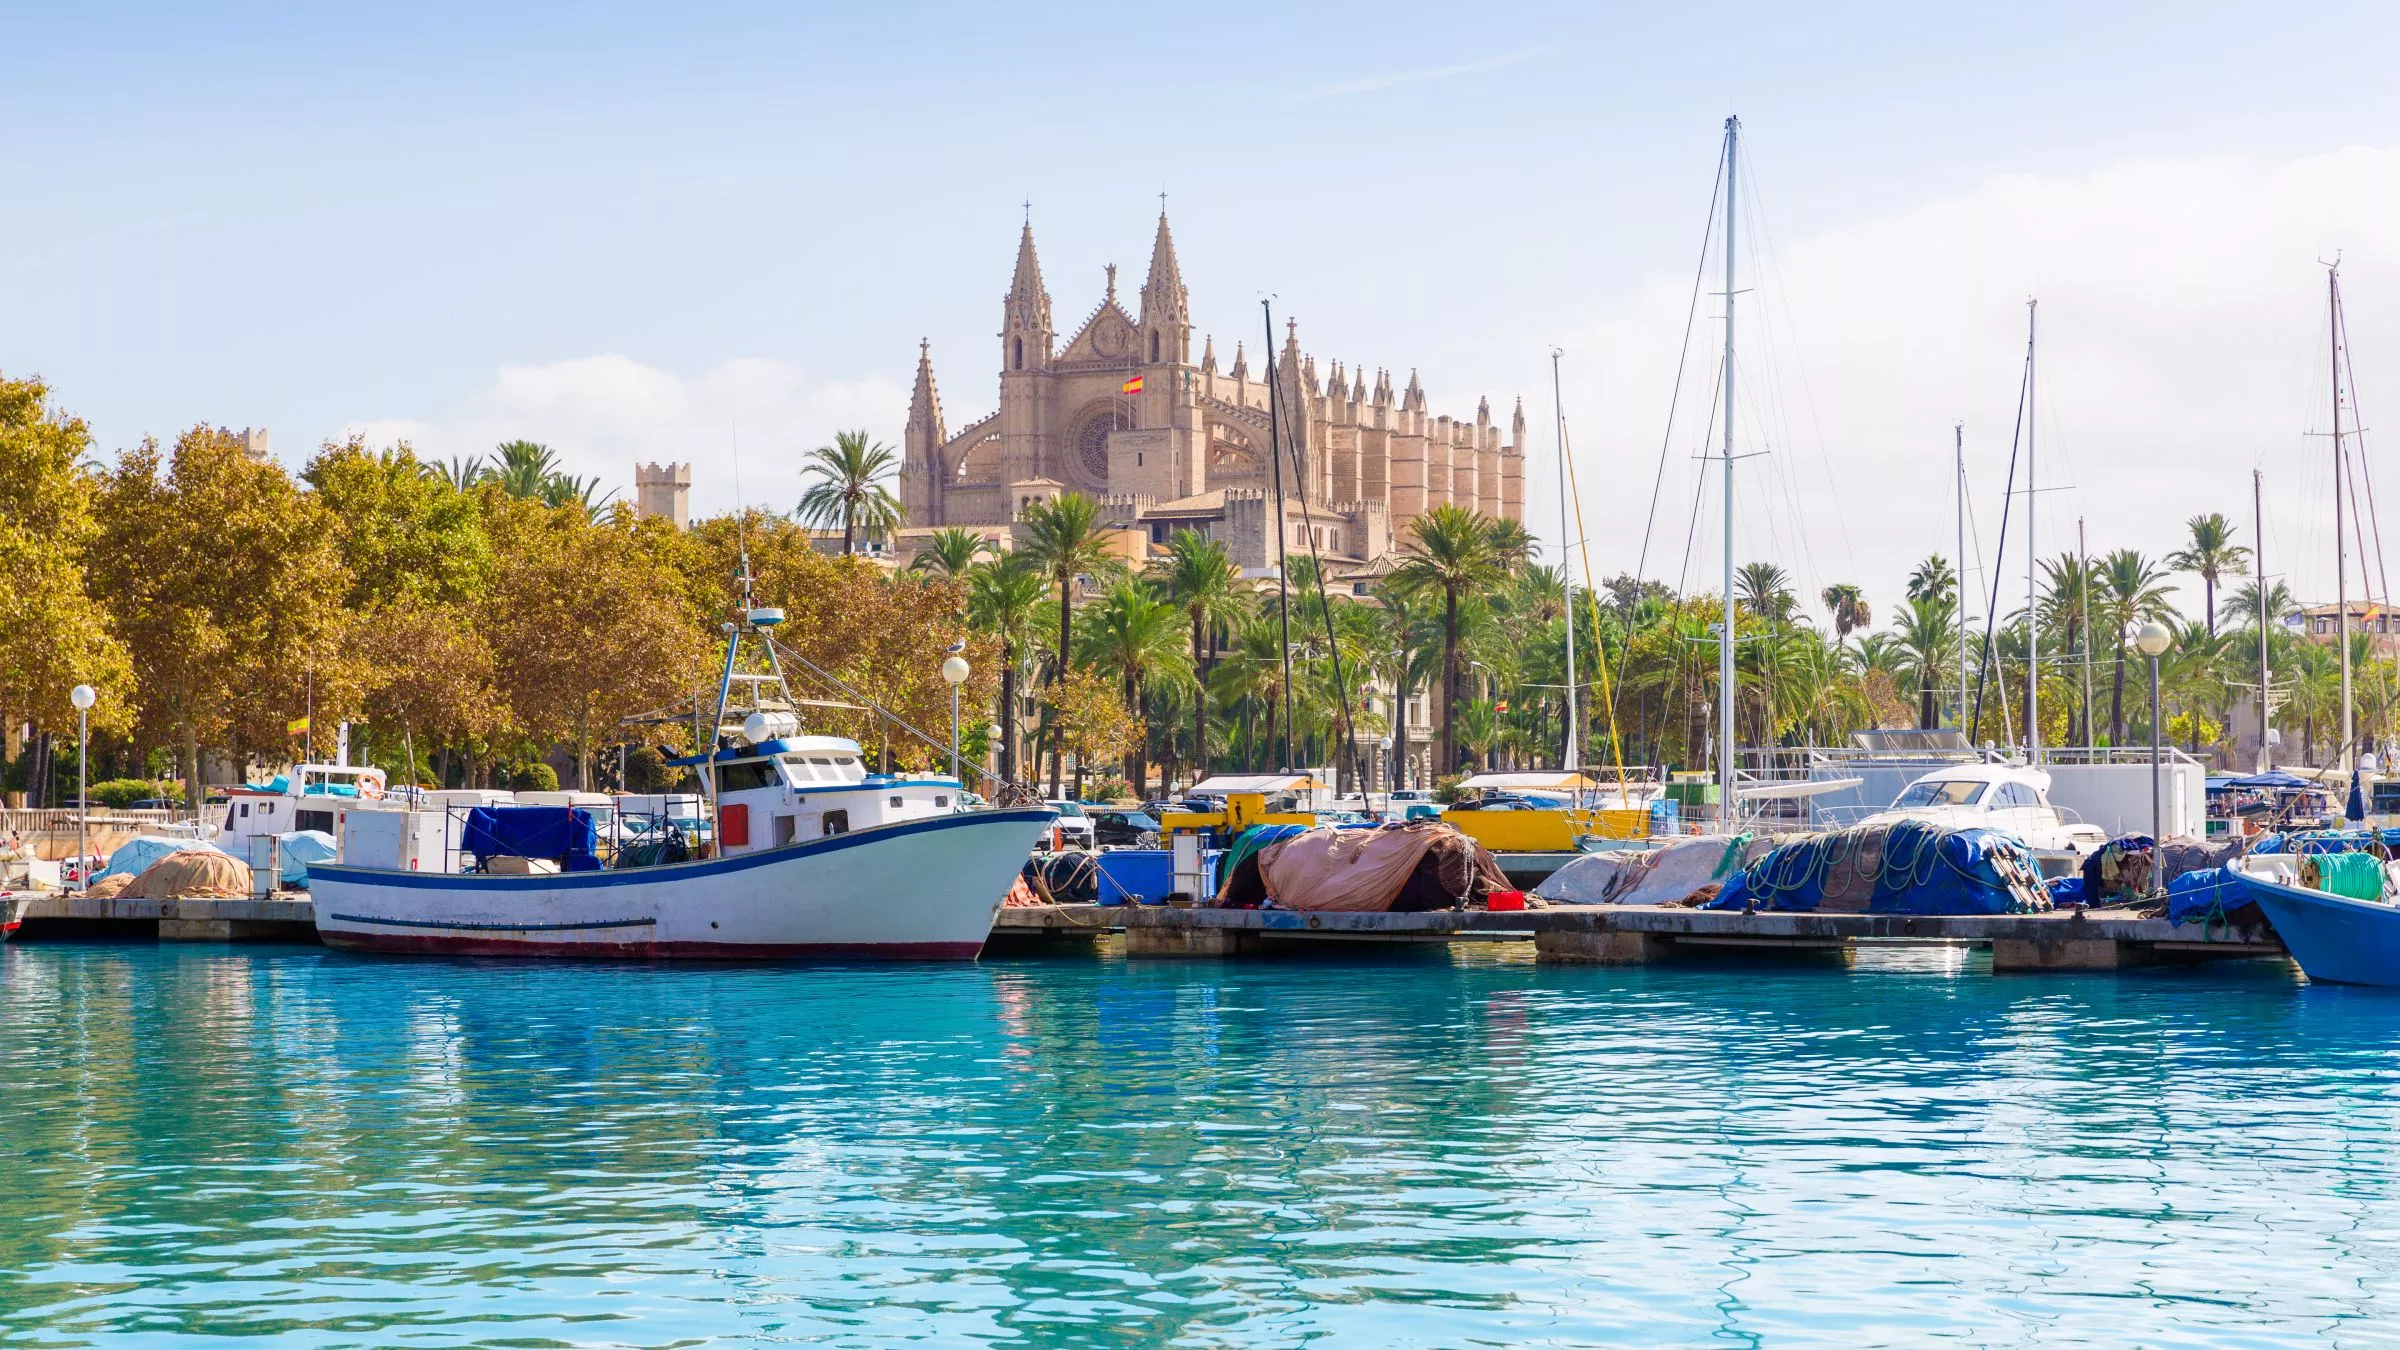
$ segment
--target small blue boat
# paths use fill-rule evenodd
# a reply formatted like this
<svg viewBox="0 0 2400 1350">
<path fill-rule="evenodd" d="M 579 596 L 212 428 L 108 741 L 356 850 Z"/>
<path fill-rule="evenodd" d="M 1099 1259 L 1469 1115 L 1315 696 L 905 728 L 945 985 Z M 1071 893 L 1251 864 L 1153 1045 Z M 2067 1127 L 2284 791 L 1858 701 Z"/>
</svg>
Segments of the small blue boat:
<svg viewBox="0 0 2400 1350">
<path fill-rule="evenodd" d="M 2256 902 L 2293 958 L 2312 981 L 2365 985 L 2400 986 L 2400 907 L 2384 901 L 2356 899 L 2303 886 L 2279 870 L 2269 870 L 2269 857 L 2252 857 L 2226 868 L 2243 897 Z"/>
</svg>

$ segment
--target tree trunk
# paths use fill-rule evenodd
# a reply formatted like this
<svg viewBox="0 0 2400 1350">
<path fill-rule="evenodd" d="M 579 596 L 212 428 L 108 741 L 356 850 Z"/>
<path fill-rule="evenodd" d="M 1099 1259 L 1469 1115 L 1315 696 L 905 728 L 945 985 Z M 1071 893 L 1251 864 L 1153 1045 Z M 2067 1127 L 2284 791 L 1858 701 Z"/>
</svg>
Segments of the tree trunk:
<svg viewBox="0 0 2400 1350">
<path fill-rule="evenodd" d="M 1213 665 L 1205 654 L 1205 627 L 1199 610 L 1195 608 L 1192 613 L 1192 638 L 1195 669 L 1198 673 L 1198 684 L 1194 694 L 1193 761 L 1195 779 L 1205 775 L 1207 762 L 1206 739 L 1208 677 Z"/>
<path fill-rule="evenodd" d="M 1439 729 L 1440 756 L 1437 767 L 1439 774 L 1455 773 L 1457 768 L 1457 749 L 1455 739 L 1455 722 L 1459 695 L 1457 659 L 1458 625 L 1457 613 L 1458 599 L 1455 589 L 1446 589 L 1445 594 L 1443 698 L 1443 714 Z"/>
<path fill-rule="evenodd" d="M 2214 591 L 2217 580 L 2213 574 L 2203 573 L 2206 626 L 2207 635 L 2212 645 L 2217 635 L 2217 630 L 2214 603 Z"/>
<path fill-rule="evenodd" d="M 1405 774 L 1408 757 L 1407 714 L 1409 695 L 1405 657 L 1395 684 L 1396 688 L 1393 721 L 1393 752 L 1387 759 L 1386 790 L 1405 786 Z"/>
<path fill-rule="evenodd" d="M 2125 674 L 2124 652 L 2120 649 L 2115 658 L 2111 702 L 2111 748 L 2124 744 L 2122 709 L 2123 686 Z"/>
<path fill-rule="evenodd" d="M 1147 734 L 1145 730 L 1131 738 L 1125 761 L 1126 780 L 1133 790 L 1138 800 L 1146 797 L 1146 744 Z M 1140 678 L 1132 668 L 1128 667 L 1124 677 L 1123 690 L 1128 715 L 1138 723 L 1143 721 L 1142 688 Z"/>
<path fill-rule="evenodd" d="M 1015 684 L 1017 662 L 1013 643 L 1004 641 L 1002 645 L 1003 666 L 1000 685 L 1000 777 L 1010 783 L 1016 782 L 1017 744 L 1015 724 L 1017 702 Z"/>
<path fill-rule="evenodd" d="M 186 775 L 185 800 L 195 819 L 206 809 L 196 724 L 187 719 L 181 725 Z"/>
<path fill-rule="evenodd" d="M 1055 684 L 1062 680 L 1066 672 L 1071 635 L 1071 615 L 1070 592 L 1073 578 L 1062 574 L 1059 578 L 1060 613 L 1059 620 L 1059 643 L 1050 683 Z M 1063 726 L 1053 717 L 1051 742 L 1050 797 L 1057 798 L 1060 794 L 1063 759 Z M 1078 763 L 1078 782 L 1082 766 Z"/>
</svg>

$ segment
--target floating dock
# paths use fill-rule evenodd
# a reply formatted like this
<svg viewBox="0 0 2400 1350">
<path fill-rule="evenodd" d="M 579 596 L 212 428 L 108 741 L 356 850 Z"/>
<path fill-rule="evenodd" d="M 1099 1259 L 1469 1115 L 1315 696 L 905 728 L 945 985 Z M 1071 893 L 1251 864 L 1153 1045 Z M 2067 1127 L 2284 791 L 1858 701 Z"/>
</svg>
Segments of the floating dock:
<svg viewBox="0 0 2400 1350">
<path fill-rule="evenodd" d="M 25 899 L 21 937 L 74 933 L 131 937 L 152 936 L 161 941 L 317 941 L 312 905 L 306 894 L 257 897 L 166 900 L 88 897 L 79 895 L 44 893 Z"/>
<path fill-rule="evenodd" d="M 1060 941 L 1119 931 L 1128 957 L 1228 957 L 1292 950 L 1300 944 L 1531 941 L 1539 961 L 1584 964 L 1644 964 L 1683 956 L 1737 953 L 1838 954 L 1871 945 L 1980 945 L 1991 949 L 1993 971 L 2116 969 L 2226 959 L 2285 957 L 2285 950 L 2270 930 L 2171 925 L 2165 920 L 2103 910 L 1986 917 L 1720 911 L 1641 906 L 1557 906 L 1519 911 L 1452 911 L 1373 913 L 1077 905 L 1003 908 L 994 926 L 995 939 Z"/>
</svg>

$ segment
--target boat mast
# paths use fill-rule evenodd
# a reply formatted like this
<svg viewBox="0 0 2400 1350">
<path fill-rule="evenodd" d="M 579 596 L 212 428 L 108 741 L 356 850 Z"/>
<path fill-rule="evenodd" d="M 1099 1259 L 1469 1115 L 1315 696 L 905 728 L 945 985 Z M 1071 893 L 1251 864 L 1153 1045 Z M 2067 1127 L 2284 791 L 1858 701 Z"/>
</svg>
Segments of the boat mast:
<svg viewBox="0 0 2400 1350">
<path fill-rule="evenodd" d="M 1735 306 L 1736 173 L 1739 125 L 1738 116 L 1725 120 L 1725 299 L 1722 402 L 1723 582 L 1719 664 L 1718 771 L 1720 795 L 1719 822 L 1730 827 L 1735 806 L 1736 644 L 1735 602 L 1733 451 L 1735 396 L 1734 338 Z"/>
<path fill-rule="evenodd" d="M 2338 767 L 2346 773 L 2350 769 L 2355 735 L 2348 609 L 2346 599 L 2347 545 L 2344 499 L 2346 468 L 2341 420 L 2341 319 L 2337 260 L 2328 267 L 2330 354 L 2334 456 L 2334 507 L 2337 547 L 2337 641 L 2340 661 L 2341 733 Z"/>
<path fill-rule="evenodd" d="M 2080 694 L 2084 744 L 2087 749 L 2093 744 L 2092 723 L 2092 638 L 2090 620 L 2090 604 L 2091 578 L 2084 517 L 2078 516 L 2078 548 L 2077 552 L 2080 619 L 2078 627 L 2081 652 L 2081 669 Z"/>
<path fill-rule="evenodd" d="M 1289 524 L 1285 514 L 1280 425 L 1280 406 L 1282 397 L 1272 333 L 1271 298 L 1262 298 L 1268 367 L 1270 427 L 1270 455 L 1275 506 L 1278 607 L 1281 630 L 1282 773 L 1293 773 L 1293 736 L 1291 724 L 1291 699 L 1292 689 L 1287 540 Z"/>
<path fill-rule="evenodd" d="M 2267 630 L 2268 614 L 2268 597 L 2263 559 L 2263 470 L 2253 469 L 2254 505 L 2254 584 L 2256 589 L 2259 673 L 2259 742 L 2253 772 L 2265 774 L 2271 767 L 2268 739 L 2269 719 L 2271 715 L 2269 650 Z"/>
<path fill-rule="evenodd" d="M 2038 552 L 2036 542 L 2037 499 L 2035 436 L 2038 414 L 2036 355 L 2036 319 L 2039 298 L 2028 299 L 2027 391 L 2025 436 L 2027 467 L 2027 497 L 2026 534 L 2028 589 L 2026 631 L 2028 646 L 2027 765 L 2039 765 L 2041 758 L 2038 685 L 2039 673 L 2039 633 L 2036 614 L 2038 594 Z"/>
<path fill-rule="evenodd" d="M 1570 493 L 1559 367 L 1561 351 L 1554 347 L 1551 351 L 1553 362 L 1554 422 L 1558 451 L 1561 533 L 1561 576 L 1566 626 L 1565 743 L 1561 766 L 1564 772 L 1574 772 L 1580 768 L 1579 708 L 1576 663 L 1575 613 L 1572 598 L 1572 576 L 1568 556 L 1571 535 L 1568 527 Z"/>
<path fill-rule="evenodd" d="M 1963 735 L 1971 739 L 1971 732 L 1967 726 L 1967 702 L 1966 679 L 1967 655 L 1967 617 L 1964 602 L 1965 553 L 1966 549 L 1965 498 L 1967 484 L 1963 455 L 1963 421 L 1954 424 L 1954 458 L 1957 582 L 1957 724 Z"/>
</svg>

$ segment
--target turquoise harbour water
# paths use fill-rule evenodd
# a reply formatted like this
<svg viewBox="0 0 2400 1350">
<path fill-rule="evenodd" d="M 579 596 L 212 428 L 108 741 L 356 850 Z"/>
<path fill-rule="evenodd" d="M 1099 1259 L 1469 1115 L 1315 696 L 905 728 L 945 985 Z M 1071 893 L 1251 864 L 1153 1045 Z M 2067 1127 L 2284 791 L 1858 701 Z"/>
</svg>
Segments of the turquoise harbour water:
<svg viewBox="0 0 2400 1350">
<path fill-rule="evenodd" d="M 1180 964 L 1048 958 L 943 968 L 626 967 L 385 960 L 304 949 L 12 943 L 0 949 L 8 1069 L 0 1090 L 0 1345 L 279 1343 L 293 1345 L 958 1345 L 2373 1344 L 2400 1336 L 2394 1082 L 2400 996 L 2303 984 L 2277 965 L 2102 976 L 1991 976 L 1982 959 L 1922 948 L 1837 967 L 1547 969 L 1506 953 Z"/>
</svg>

